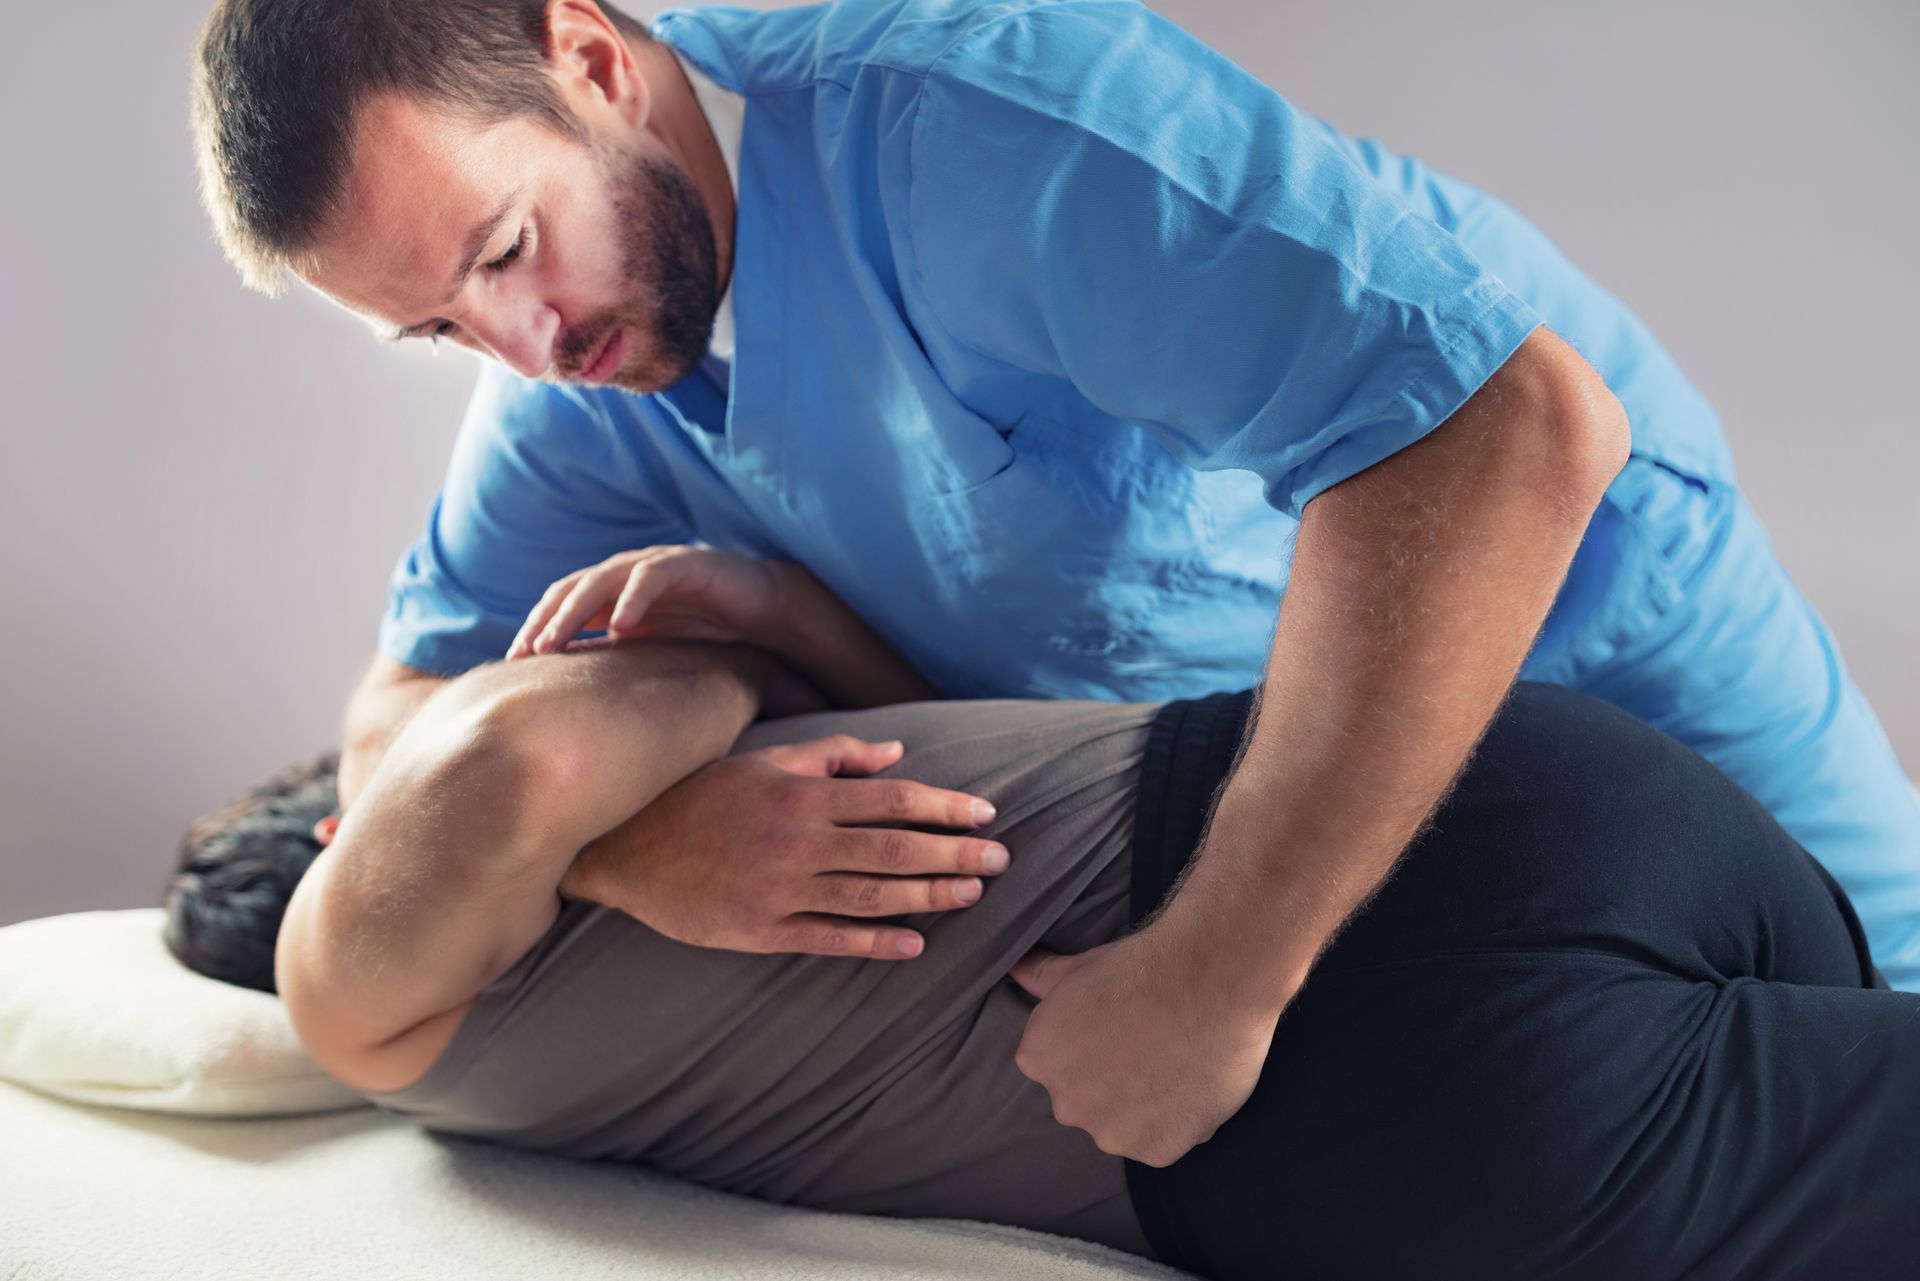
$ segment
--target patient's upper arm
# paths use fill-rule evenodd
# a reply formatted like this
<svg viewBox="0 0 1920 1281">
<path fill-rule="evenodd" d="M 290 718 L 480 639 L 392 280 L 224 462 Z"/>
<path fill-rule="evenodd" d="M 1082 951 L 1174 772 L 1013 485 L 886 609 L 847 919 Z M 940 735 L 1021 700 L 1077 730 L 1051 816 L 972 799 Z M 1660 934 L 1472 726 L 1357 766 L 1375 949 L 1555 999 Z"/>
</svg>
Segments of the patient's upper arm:
<svg viewBox="0 0 1920 1281">
<path fill-rule="evenodd" d="M 348 811 L 333 842 L 316 858 L 289 901 L 276 946 L 276 983 L 296 1030 L 319 1064 L 347 1080 L 344 1070 L 467 1002 L 506 971 L 548 930 L 559 912 L 558 872 L 529 853 L 542 836 L 525 799 L 542 787 L 539 744 L 503 731 L 493 702 L 440 701 L 404 730 L 359 801 Z"/>
</svg>

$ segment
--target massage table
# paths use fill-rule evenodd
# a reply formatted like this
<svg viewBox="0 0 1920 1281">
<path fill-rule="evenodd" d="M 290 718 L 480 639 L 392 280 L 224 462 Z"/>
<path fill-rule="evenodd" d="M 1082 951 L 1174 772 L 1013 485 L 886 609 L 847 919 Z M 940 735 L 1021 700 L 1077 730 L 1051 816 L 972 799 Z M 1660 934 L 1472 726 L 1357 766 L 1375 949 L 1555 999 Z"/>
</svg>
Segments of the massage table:
<svg viewBox="0 0 1920 1281">
<path fill-rule="evenodd" d="M 161 908 L 70 913 L 0 928 L 0 1281 L 95 1281 L 146 1277 L 217 1281 L 429 1277 L 769 1281 L 1116 1281 L 1128 1278 L 1192 1281 L 1191 1275 L 1100 1244 L 1020 1228 L 958 1219 L 901 1219 L 793 1208 L 702 1187 L 634 1164 L 578 1161 L 425 1130 L 375 1108 L 321 1072 L 304 1053 L 278 998 L 197 975 L 178 962 L 161 943 Z"/>
</svg>

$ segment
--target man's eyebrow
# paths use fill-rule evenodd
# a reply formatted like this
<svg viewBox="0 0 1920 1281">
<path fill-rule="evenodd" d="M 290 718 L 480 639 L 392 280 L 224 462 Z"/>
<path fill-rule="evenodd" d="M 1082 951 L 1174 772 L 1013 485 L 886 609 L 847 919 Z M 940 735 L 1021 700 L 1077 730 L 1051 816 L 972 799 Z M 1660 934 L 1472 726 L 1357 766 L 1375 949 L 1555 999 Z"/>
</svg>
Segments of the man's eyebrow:
<svg viewBox="0 0 1920 1281">
<path fill-rule="evenodd" d="M 517 188 L 501 200 L 491 215 L 477 224 L 470 233 L 451 289 L 439 304 L 443 307 L 452 303 L 457 297 L 485 249 L 520 198 L 521 190 Z M 413 326 L 397 327 L 386 337 L 393 341 L 398 341 L 412 336 L 432 322 L 422 322 Z"/>
</svg>

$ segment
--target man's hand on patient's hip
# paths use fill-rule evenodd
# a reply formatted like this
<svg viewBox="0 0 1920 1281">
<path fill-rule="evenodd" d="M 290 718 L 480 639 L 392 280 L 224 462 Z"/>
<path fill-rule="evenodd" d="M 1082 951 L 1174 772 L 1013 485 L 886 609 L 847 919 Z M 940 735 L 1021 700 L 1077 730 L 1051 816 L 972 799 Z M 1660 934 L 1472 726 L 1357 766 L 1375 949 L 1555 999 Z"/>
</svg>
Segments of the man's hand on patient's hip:
<svg viewBox="0 0 1920 1281">
<path fill-rule="evenodd" d="M 1240 1110 L 1256 1087 L 1277 1026 L 1278 1012 L 1251 1009 L 1219 997 L 1220 986 L 1204 971 L 1208 942 L 1187 937 L 1173 924 L 1161 921 L 1080 954 L 1057 954 L 1035 948 L 1016 964 L 1009 977 L 1040 1002 L 1031 1013 L 1015 1058 L 1021 1073 L 1047 1088 L 1057 1122 L 1087 1131 L 1102 1151 L 1161 1168 L 1172 1164 Z"/>
<path fill-rule="evenodd" d="M 750 952 L 796 952 L 899 960 L 918 955 L 925 941 L 916 930 L 861 918 L 950 910 L 978 900 L 984 880 L 1007 867 L 1007 852 L 995 841 L 878 825 L 902 823 L 967 831 L 992 818 L 991 806 L 971 796 L 906 780 L 851 777 L 881 770 L 900 759 L 900 744 L 872 744 L 843 735 L 725 757 L 681 781 L 633 817 L 585 848 L 558 887 L 562 896 L 613 906 L 668 936 L 692 945 Z"/>
</svg>

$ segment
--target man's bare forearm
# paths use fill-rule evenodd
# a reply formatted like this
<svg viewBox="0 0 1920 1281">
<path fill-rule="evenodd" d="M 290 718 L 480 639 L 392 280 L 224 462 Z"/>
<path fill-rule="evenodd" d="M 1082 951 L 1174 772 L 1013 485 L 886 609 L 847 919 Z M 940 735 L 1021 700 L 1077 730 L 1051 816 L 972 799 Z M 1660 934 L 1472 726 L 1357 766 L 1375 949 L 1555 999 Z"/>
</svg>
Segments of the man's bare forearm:
<svg viewBox="0 0 1920 1281">
<path fill-rule="evenodd" d="M 1510 688 L 1561 585 L 1599 496 L 1626 458 L 1626 416 L 1603 384 L 1568 373 L 1564 343 L 1539 329 L 1510 364 L 1435 433 L 1318 497 L 1304 514 L 1255 722 L 1187 877 L 1162 914 L 1172 926 L 1222 943 L 1208 947 L 1213 976 L 1241 1008 L 1279 1011 L 1338 926 L 1373 892 L 1442 798 Z"/>
<path fill-rule="evenodd" d="M 467 999 L 496 979 L 549 928 L 561 905 L 556 890 L 578 851 L 700 766 L 724 754 L 758 708 L 759 674 L 768 660 L 742 647 L 649 641 L 477 668 L 452 683 L 396 736 L 381 767 L 297 890 L 283 925 L 282 977 L 314 1018 L 342 1008 L 394 1035 Z"/>
<path fill-rule="evenodd" d="M 836 707 L 859 708 L 944 697 L 896 650 L 803 566 L 792 562 L 774 562 L 787 606 L 781 612 L 782 626 L 759 642 L 817 687 Z"/>
</svg>

